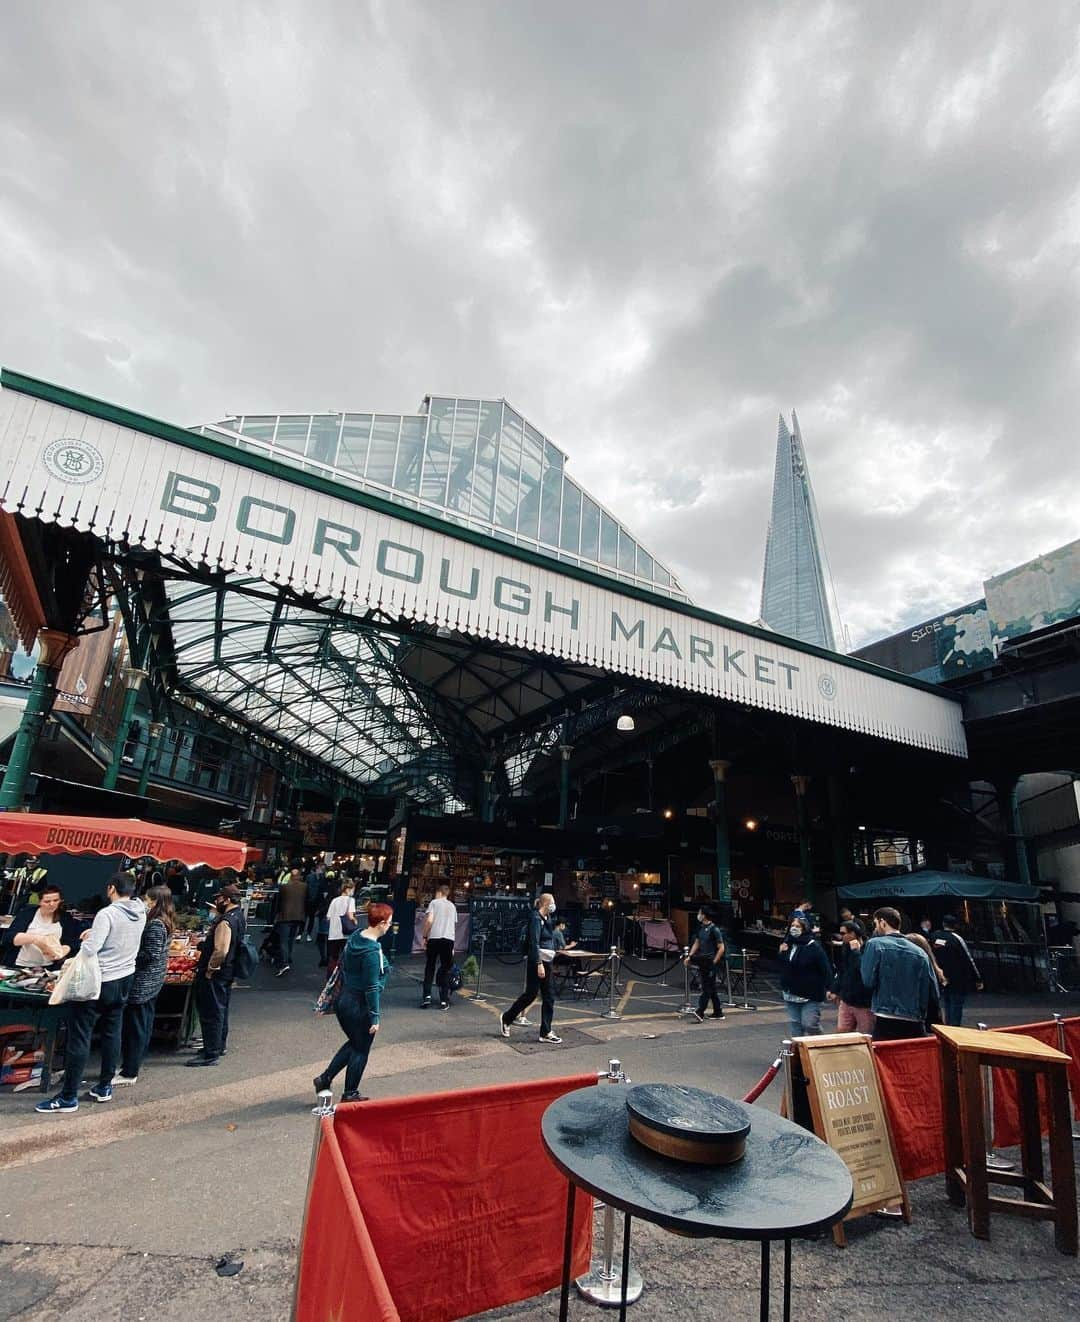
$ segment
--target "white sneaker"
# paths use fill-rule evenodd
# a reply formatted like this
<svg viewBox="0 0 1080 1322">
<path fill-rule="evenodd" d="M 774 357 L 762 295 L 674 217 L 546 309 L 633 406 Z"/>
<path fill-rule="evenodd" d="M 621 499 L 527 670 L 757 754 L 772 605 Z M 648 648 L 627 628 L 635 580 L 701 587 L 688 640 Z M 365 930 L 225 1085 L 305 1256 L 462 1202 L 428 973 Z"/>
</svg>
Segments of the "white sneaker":
<svg viewBox="0 0 1080 1322">
<path fill-rule="evenodd" d="M 533 1021 L 529 1020 L 524 1014 L 519 1016 L 513 1022 L 515 1026 L 530 1027 L 535 1026 Z"/>
<path fill-rule="evenodd" d="M 540 1036 L 538 1040 L 543 1043 L 554 1044 L 561 1044 L 562 1040 L 559 1036 L 555 1035 L 552 1031 L 547 1034 Z"/>
<path fill-rule="evenodd" d="M 510 1027 L 500 1015 L 500 1031 L 502 1037 L 507 1039 L 511 1038 Z"/>
<path fill-rule="evenodd" d="M 111 1081 L 113 1087 L 122 1086 L 131 1086 L 137 1083 L 138 1076 L 127 1077 L 122 1074 L 116 1074 Z"/>
</svg>

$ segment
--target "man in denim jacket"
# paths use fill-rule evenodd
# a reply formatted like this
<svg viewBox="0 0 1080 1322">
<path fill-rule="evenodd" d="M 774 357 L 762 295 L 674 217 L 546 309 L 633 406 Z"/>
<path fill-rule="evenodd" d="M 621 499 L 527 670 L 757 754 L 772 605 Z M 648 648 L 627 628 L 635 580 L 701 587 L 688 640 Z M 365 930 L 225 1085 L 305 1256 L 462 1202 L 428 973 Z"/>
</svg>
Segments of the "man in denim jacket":
<svg viewBox="0 0 1080 1322">
<path fill-rule="evenodd" d="M 929 961 L 924 952 L 900 934 L 901 916 L 894 908 L 884 907 L 874 912 L 874 934 L 863 951 L 860 970 L 863 982 L 872 994 L 872 1008 L 875 1018 L 873 1040 L 891 1040 L 924 1036 L 932 973 Z"/>
</svg>

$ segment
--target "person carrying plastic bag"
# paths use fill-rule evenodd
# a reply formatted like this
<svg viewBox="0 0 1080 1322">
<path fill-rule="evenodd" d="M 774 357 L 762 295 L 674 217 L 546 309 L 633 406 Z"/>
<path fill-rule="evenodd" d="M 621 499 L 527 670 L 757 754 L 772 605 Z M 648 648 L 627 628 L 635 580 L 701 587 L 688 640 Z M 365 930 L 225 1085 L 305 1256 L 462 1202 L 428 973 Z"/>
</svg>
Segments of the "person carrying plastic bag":
<svg viewBox="0 0 1080 1322">
<path fill-rule="evenodd" d="M 69 1014 L 65 1073 L 59 1094 L 35 1107 L 40 1114 L 72 1114 L 79 1108 L 78 1092 L 87 1063 L 94 1026 L 100 1021 L 101 1041 L 101 1065 L 98 1084 L 87 1091 L 90 1098 L 101 1103 L 112 1101 L 112 1079 L 119 1065 L 122 1016 L 134 976 L 135 964 L 147 915 L 145 904 L 133 898 L 135 881 L 128 873 L 117 873 L 107 882 L 106 893 L 110 903 L 97 914 L 91 928 L 81 936 L 82 947 L 71 964 L 70 979 L 85 988 L 92 977 L 92 963 L 99 965 L 100 987 L 97 997 L 91 1000 L 73 1000 Z"/>
</svg>

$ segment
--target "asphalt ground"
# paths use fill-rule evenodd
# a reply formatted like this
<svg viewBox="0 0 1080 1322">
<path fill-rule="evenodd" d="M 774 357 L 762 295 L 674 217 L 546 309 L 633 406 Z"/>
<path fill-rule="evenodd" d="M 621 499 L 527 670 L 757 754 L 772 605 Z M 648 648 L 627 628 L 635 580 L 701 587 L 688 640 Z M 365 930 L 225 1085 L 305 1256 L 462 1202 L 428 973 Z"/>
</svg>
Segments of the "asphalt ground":
<svg viewBox="0 0 1080 1322">
<path fill-rule="evenodd" d="M 279 980 L 265 968 L 234 994 L 229 1054 L 216 1069 L 188 1070 L 183 1053 L 152 1053 L 135 1088 L 117 1091 L 110 1106 L 83 1105 L 75 1117 L 38 1117 L 36 1092 L 0 1097 L 0 1316 L 38 1322 L 61 1318 L 188 1320 L 200 1310 L 219 1310 L 233 1322 L 288 1318 L 314 1126 L 312 1079 L 340 1042 L 337 1023 L 311 1014 L 322 976 L 312 944 L 298 945 L 295 969 Z M 778 1052 L 787 1019 L 764 983 L 749 991 L 756 1010 L 730 1009 L 724 1022 L 699 1024 L 677 1014 L 685 999 L 679 969 L 660 981 L 657 961 L 633 962 L 616 993 L 619 1020 L 604 1019 L 608 999 L 560 1000 L 555 1030 L 574 1029 L 562 1046 L 515 1050 L 537 1034 L 517 1027 L 509 1047 L 497 1032 L 497 1016 L 518 994 L 523 969 L 489 958 L 479 1001 L 464 993 L 448 1011 L 418 1009 L 421 960 L 400 961 L 384 999 L 383 1024 L 363 1086 L 376 1099 L 604 1068 L 616 1056 L 634 1082 L 676 1080 L 740 1098 L 757 1082 Z M 916 1308 L 922 1317 L 1074 1317 L 1080 1314 L 1080 1272 L 1075 1261 L 1055 1253 L 1048 1225 L 995 1217 L 989 1244 L 970 1238 L 963 1215 L 947 1206 L 941 1179 L 911 1186 L 915 1222 L 909 1227 L 869 1217 L 851 1225 L 847 1251 L 824 1239 L 796 1246 L 794 1316 L 804 1320 L 897 1317 Z M 634 1229 L 634 1256 L 647 1288 L 630 1315 L 643 1321 L 717 1312 L 733 1319 L 757 1317 L 757 1250 L 676 1238 L 642 1224 Z M 1004 1025 L 1080 1011 L 1078 999 L 972 997 L 968 1019 Z M 490 1319 L 555 1317 L 553 1297 L 486 1314 Z M 227 1253 L 245 1265 L 235 1277 L 219 1278 L 213 1265 Z M 781 1097 L 778 1079 L 760 1100 L 775 1110 Z M 576 1300 L 572 1317 L 597 1317 L 596 1308 Z"/>
</svg>

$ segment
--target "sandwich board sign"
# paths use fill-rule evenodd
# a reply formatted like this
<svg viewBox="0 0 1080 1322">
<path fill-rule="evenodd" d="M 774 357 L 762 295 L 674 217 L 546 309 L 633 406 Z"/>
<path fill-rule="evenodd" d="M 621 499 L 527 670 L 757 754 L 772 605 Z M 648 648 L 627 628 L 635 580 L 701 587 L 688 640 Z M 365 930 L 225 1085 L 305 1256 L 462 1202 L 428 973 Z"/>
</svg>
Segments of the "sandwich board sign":
<svg viewBox="0 0 1080 1322">
<path fill-rule="evenodd" d="M 910 1206 L 898 1162 L 889 1119 L 869 1038 L 864 1034 L 852 1033 L 796 1038 L 802 1081 L 814 1132 L 842 1158 L 851 1173 L 854 1186 L 854 1200 L 845 1220 L 881 1210 L 899 1210 L 906 1222 L 910 1223 Z M 834 1227 L 834 1239 L 839 1247 L 847 1246 L 842 1223 Z M 796 1101 L 796 1118 L 801 1108 Z"/>
</svg>

